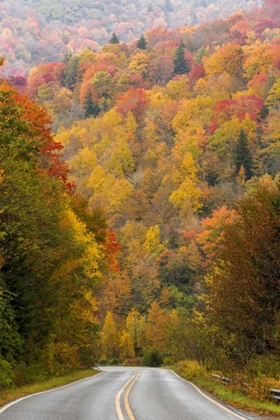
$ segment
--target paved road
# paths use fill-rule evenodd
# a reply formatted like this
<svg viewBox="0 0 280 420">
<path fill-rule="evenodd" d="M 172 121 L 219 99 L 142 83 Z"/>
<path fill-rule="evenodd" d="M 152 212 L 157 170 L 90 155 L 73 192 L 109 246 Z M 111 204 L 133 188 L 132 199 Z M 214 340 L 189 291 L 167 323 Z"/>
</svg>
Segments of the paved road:
<svg viewBox="0 0 280 420">
<path fill-rule="evenodd" d="M 93 377 L 82 380 L 58 389 L 34 395 L 15 402 L 0 409 L 0 420 L 238 420 L 246 420 L 250 418 L 214 400 L 189 383 L 183 380 L 170 371 L 162 369 L 142 368 L 106 367 L 102 373 Z"/>
</svg>

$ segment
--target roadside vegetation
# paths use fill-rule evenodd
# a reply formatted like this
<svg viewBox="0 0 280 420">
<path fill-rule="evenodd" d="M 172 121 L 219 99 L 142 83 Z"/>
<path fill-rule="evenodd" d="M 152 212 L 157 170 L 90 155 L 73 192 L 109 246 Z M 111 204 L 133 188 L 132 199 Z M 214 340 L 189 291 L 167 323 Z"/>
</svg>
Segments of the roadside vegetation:
<svg viewBox="0 0 280 420">
<path fill-rule="evenodd" d="M 280 389 L 280 380 L 277 380 L 263 376 L 258 378 L 247 378 L 240 375 L 234 375 L 230 378 L 225 378 L 221 372 L 210 373 L 195 361 L 185 361 L 179 363 L 172 369 L 182 377 L 198 386 L 224 402 L 236 408 L 244 411 L 258 414 L 262 416 L 280 417 L 280 407 L 273 398 L 269 390 L 272 388 Z M 251 382 L 244 382 L 248 380 Z"/>
</svg>

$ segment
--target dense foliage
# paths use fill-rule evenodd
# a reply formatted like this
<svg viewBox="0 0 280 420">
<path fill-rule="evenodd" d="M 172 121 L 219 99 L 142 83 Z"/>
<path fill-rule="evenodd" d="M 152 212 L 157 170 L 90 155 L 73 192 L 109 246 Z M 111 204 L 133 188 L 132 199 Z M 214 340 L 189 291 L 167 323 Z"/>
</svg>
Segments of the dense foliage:
<svg viewBox="0 0 280 420">
<path fill-rule="evenodd" d="M 103 275 L 109 266 L 109 256 L 114 254 L 107 248 L 106 240 L 109 245 L 112 241 L 101 211 L 89 210 L 86 200 L 78 196 L 72 197 L 74 186 L 68 180 L 68 166 L 60 160 L 59 155 L 62 145 L 56 142 L 50 132 L 50 121 L 45 111 L 2 81 L 0 88 L 0 274 L 0 328 L 1 332 L 0 359 L 3 374 L 0 378 L 9 384 L 14 380 L 19 384 L 33 377 L 29 370 L 37 365 L 37 374 L 46 375 L 82 365 L 91 365 L 93 358 L 92 343 L 96 340 L 97 330 L 97 308 L 96 293 Z"/>
<path fill-rule="evenodd" d="M 1 53 L 6 55 L 5 74 L 10 74 L 13 69 L 16 75 L 26 75 L 28 70 L 39 63 L 57 60 L 62 60 L 65 53 L 81 53 L 86 47 L 98 51 L 102 45 L 109 43 L 113 31 L 122 42 L 135 42 L 146 31 L 157 27 L 173 29 L 189 25 L 196 25 L 211 19 L 224 18 L 239 9 L 251 10 L 255 5 L 261 6 L 264 0 L 239 0 L 238 5 L 233 1 L 217 0 L 213 2 L 209 0 L 198 1 L 194 0 L 185 1 L 181 0 L 147 0 L 139 2 L 133 2 L 126 0 L 97 0 L 93 2 L 82 0 L 63 0 L 56 2 L 49 0 L 0 0 L 0 35 Z"/>
<path fill-rule="evenodd" d="M 135 363 L 155 357 L 168 363 L 188 358 L 197 360 L 208 368 L 226 372 L 242 371 L 254 376 L 264 374 L 276 377 L 279 370 L 280 345 L 279 338 L 279 205 L 280 201 L 279 178 L 280 25 L 279 0 L 268 0 L 263 8 L 249 15 L 239 12 L 224 20 L 220 20 L 194 28 L 188 27 L 172 31 L 160 28 L 149 31 L 134 44 L 110 42 L 98 52 L 87 49 L 78 54 L 65 57 L 64 61 L 40 64 L 30 72 L 25 85 L 14 76 L 9 81 L 35 99 L 36 105 L 6 86 L 2 86 L 3 144 L 8 151 L 1 160 L 1 258 L 3 325 L 12 326 L 1 356 L 11 362 L 25 356 L 33 343 L 46 354 L 65 344 L 65 354 L 80 354 L 97 359 Z M 46 127 L 40 105 L 47 108 L 54 122 L 55 143 Z M 97 304 L 94 319 L 81 310 L 88 295 Z M 69 165 L 70 173 L 58 157 L 59 144 L 64 145 L 63 158 Z M 79 349 L 77 337 L 85 340 L 83 349 Z M 97 339 L 94 331 L 97 326 L 101 329 Z M 25 170 L 26 176 L 20 178 L 18 172 Z M 83 336 L 89 327 L 93 335 Z M 51 336 L 51 346 L 43 340 Z M 32 213 L 27 213 L 33 198 Z M 45 315 L 38 318 L 39 310 Z"/>
</svg>

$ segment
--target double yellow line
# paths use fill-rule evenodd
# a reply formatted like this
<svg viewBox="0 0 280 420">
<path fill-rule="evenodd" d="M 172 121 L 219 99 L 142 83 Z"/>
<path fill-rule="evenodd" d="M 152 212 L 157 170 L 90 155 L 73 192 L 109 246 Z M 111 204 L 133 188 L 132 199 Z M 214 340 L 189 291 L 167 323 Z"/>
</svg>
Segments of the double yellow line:
<svg viewBox="0 0 280 420">
<path fill-rule="evenodd" d="M 127 414 L 129 418 L 129 420 L 136 420 L 133 414 L 129 404 L 129 395 L 132 389 L 138 378 L 139 374 L 139 370 L 134 373 L 134 374 L 125 384 L 118 393 L 115 401 L 116 409 L 118 417 L 119 420 L 125 420 L 122 410 L 121 405 L 121 398 L 124 392 L 125 392 L 124 399 L 124 406 Z"/>
</svg>

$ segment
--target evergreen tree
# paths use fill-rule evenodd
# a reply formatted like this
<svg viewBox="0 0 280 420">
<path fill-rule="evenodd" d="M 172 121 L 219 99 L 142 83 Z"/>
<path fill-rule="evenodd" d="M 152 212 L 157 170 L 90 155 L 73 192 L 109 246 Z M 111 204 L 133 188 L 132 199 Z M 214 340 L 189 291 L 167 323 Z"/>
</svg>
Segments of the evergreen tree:
<svg viewBox="0 0 280 420">
<path fill-rule="evenodd" d="M 188 62 L 184 55 L 185 55 L 185 47 L 182 41 L 181 43 L 178 47 L 175 52 L 175 57 L 173 61 L 175 74 L 186 74 L 190 71 L 190 67 Z"/>
<path fill-rule="evenodd" d="M 243 129 L 241 129 L 237 142 L 234 155 L 235 167 L 235 174 L 237 175 L 242 167 L 244 168 L 245 174 L 245 181 L 249 180 L 252 176 L 252 169 L 253 163 L 251 154 L 249 146 L 248 139 Z"/>
<path fill-rule="evenodd" d="M 137 42 L 136 45 L 138 49 L 146 50 L 147 48 L 147 42 L 144 37 L 143 34 Z"/>
<path fill-rule="evenodd" d="M 79 64 L 79 58 L 76 56 L 70 57 L 72 56 L 65 56 L 64 61 L 67 65 L 67 67 L 64 72 L 64 86 L 69 89 L 73 91 L 74 88 L 77 81 L 77 72 Z"/>
<path fill-rule="evenodd" d="M 120 42 L 118 37 L 117 36 L 115 32 L 112 34 L 112 36 L 109 42 L 109 43 L 114 44 L 119 44 L 119 42 Z"/>
<path fill-rule="evenodd" d="M 85 118 L 89 118 L 91 116 L 97 117 L 101 110 L 98 104 L 93 102 L 92 95 L 92 94 L 89 90 L 86 95 L 85 102 Z"/>
</svg>

